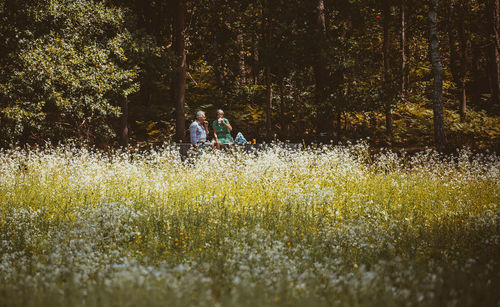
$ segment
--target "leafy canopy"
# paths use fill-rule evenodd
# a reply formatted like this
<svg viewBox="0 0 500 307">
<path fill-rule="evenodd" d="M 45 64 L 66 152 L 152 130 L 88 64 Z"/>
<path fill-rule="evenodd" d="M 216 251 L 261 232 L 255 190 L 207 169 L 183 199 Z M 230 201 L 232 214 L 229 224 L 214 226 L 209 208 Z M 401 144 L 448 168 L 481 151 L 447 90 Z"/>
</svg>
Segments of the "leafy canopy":
<svg viewBox="0 0 500 307">
<path fill-rule="evenodd" d="M 4 47 L 10 64 L 0 74 L 0 132 L 4 141 L 10 141 L 20 138 L 86 139 L 107 138 L 113 136 L 108 117 L 119 115 L 120 110 L 116 103 L 138 90 L 136 81 L 138 69 L 130 64 L 126 54 L 126 50 L 131 41 L 131 36 L 124 26 L 124 15 L 122 10 L 105 6 L 102 2 L 90 0 L 41 0 L 17 3 L 8 1 L 2 2 L 0 14 L 1 21 L 0 40 Z"/>
</svg>

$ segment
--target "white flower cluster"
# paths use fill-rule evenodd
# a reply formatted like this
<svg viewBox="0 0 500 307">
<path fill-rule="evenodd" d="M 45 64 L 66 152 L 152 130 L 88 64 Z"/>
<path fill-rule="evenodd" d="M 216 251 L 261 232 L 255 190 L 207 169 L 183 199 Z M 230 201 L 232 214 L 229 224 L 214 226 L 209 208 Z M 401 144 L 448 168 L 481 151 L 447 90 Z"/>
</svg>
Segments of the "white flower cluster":
<svg viewBox="0 0 500 307">
<path fill-rule="evenodd" d="M 373 154 L 365 143 L 346 146 L 325 146 L 295 151 L 277 144 L 258 152 L 205 154 L 182 161 L 176 150 L 167 148 L 141 153 L 106 153 L 67 146 L 41 150 L 0 150 L 0 305 L 83 305 L 261 305 L 372 305 L 376 304 L 415 305 L 498 304 L 500 275 L 498 221 L 500 217 L 500 161 L 496 155 L 475 155 L 466 149 L 453 156 L 442 156 L 430 150 L 411 155 L 387 151 Z"/>
</svg>

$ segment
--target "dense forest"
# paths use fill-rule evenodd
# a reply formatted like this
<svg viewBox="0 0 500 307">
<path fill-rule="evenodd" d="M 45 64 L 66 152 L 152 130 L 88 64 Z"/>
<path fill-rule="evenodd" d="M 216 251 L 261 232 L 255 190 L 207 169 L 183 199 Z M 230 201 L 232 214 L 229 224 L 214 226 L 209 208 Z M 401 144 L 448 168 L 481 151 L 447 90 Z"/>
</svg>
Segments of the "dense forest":
<svg viewBox="0 0 500 307">
<path fill-rule="evenodd" d="M 442 150 L 462 146 L 498 149 L 500 137 L 500 45 L 499 0 L 383 0 L 317 0 L 303 1 L 263 0 L 159 0 L 155 1 L 119 0 L 0 0 L 0 146 L 16 144 L 42 144 L 46 142 L 86 142 L 100 147 L 132 144 L 145 145 L 188 140 L 187 128 L 197 110 L 204 110 L 209 120 L 215 119 L 216 108 L 224 110 L 234 129 L 257 141 L 286 140 L 294 142 L 336 142 L 368 137 L 376 145 L 406 148 L 432 146 Z"/>
</svg>

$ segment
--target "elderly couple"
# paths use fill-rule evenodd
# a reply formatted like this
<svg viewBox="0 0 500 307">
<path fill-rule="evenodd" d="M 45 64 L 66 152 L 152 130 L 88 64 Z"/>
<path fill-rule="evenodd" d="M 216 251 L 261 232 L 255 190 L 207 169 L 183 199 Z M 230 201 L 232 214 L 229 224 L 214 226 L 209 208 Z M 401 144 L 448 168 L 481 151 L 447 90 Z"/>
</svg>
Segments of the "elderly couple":
<svg viewBox="0 0 500 307">
<path fill-rule="evenodd" d="M 196 114 L 196 120 L 189 126 L 191 144 L 198 150 L 205 147 L 212 146 L 216 146 L 219 150 L 221 147 L 221 145 L 225 145 L 232 144 L 233 140 L 230 133 L 233 130 L 229 122 L 224 116 L 224 112 L 219 109 L 217 112 L 217 119 L 212 123 L 214 139 L 211 143 L 207 141 L 208 129 L 208 122 L 206 121 L 206 117 L 205 112 L 199 110 Z"/>
</svg>

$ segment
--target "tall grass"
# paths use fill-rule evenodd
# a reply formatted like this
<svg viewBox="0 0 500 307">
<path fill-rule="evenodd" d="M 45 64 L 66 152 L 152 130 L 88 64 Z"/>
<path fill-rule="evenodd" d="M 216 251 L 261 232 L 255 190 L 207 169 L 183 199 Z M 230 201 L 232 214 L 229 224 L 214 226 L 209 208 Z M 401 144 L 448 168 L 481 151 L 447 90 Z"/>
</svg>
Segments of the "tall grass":
<svg viewBox="0 0 500 307">
<path fill-rule="evenodd" d="M 499 228 L 500 162 L 497 155 L 475 155 L 464 149 L 455 156 L 441 156 L 430 150 L 406 157 L 388 151 L 372 156 L 364 143 L 346 146 L 329 146 L 293 152 L 279 145 L 257 153 L 207 154 L 183 162 L 175 150 L 164 149 L 140 154 L 117 152 L 111 155 L 91 150 L 63 147 L 41 150 L 3 150 L 0 156 L 0 305 L 52 306 L 279 305 L 495 305 L 500 303 Z"/>
</svg>

